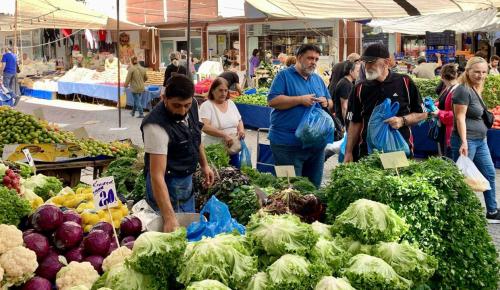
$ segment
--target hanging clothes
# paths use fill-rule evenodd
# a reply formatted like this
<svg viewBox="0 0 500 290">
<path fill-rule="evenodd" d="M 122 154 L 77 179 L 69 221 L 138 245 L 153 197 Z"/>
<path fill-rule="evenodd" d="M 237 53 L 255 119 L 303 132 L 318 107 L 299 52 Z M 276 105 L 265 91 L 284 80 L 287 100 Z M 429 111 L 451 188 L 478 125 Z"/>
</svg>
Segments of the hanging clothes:
<svg viewBox="0 0 500 290">
<path fill-rule="evenodd" d="M 106 32 L 106 36 L 105 41 L 107 44 L 112 44 L 113 42 L 112 38 L 111 31 L 107 30 Z"/>
<path fill-rule="evenodd" d="M 85 29 L 85 38 L 87 42 L 87 47 L 91 49 L 94 49 L 95 45 L 94 40 L 92 33 L 89 29 Z"/>
<path fill-rule="evenodd" d="M 99 37 L 97 31 L 91 31 L 92 33 L 93 40 L 95 49 L 99 49 Z"/>
</svg>

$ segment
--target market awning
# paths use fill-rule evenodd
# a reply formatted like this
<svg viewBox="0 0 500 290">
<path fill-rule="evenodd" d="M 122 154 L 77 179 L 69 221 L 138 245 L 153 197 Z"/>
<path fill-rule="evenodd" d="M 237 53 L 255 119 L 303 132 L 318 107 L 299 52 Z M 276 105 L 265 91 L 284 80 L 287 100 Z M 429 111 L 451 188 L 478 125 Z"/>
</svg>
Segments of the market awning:
<svg viewBox="0 0 500 290">
<path fill-rule="evenodd" d="M 480 10 L 460 12 L 421 16 L 414 16 L 392 19 L 375 19 L 368 23 L 368 25 L 377 29 L 381 32 L 390 33 L 398 32 L 408 34 L 421 35 L 426 33 L 426 31 L 433 32 L 441 32 L 445 30 L 452 30 L 458 33 L 468 32 L 480 30 L 485 27 L 491 25 L 496 21 L 497 9 L 488 9 L 484 10 Z"/>
<path fill-rule="evenodd" d="M 18 6 L 18 18 L 17 22 L 18 30 L 27 30 L 41 28 L 58 28 L 81 29 L 107 29 L 112 30 L 116 29 L 116 19 L 111 18 L 106 15 L 88 8 L 83 4 L 74 0 L 17 0 Z M 14 0 L 1 0 L 0 11 L 0 31 L 10 31 L 14 30 L 15 17 Z M 120 30 L 127 30 L 147 29 L 147 27 L 126 21 L 120 21 Z"/>
<path fill-rule="evenodd" d="M 500 7 L 500 0 L 490 0 L 486 1 L 482 0 L 311 0 L 307 1 L 301 0 L 245 0 L 250 4 L 259 10 L 269 15 L 277 17 L 289 17 L 314 19 L 337 18 L 347 18 L 351 19 L 370 18 L 394 18 L 412 16 L 459 12 Z"/>
</svg>

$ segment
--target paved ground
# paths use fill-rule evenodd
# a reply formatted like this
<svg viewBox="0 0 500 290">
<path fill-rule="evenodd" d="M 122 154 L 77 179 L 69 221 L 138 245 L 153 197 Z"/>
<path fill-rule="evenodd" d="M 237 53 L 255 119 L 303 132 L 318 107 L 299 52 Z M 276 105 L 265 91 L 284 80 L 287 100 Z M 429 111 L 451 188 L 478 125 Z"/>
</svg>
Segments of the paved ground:
<svg viewBox="0 0 500 290">
<path fill-rule="evenodd" d="M 27 97 L 23 97 L 17 108 L 19 110 L 23 112 L 32 114 L 34 110 L 41 108 L 47 121 L 58 123 L 64 130 L 72 130 L 83 127 L 87 130 L 90 136 L 100 140 L 109 141 L 125 139 L 130 138 L 135 145 L 143 146 L 142 139 L 139 127 L 142 119 L 135 118 L 130 116 L 130 110 L 122 110 L 122 128 L 118 128 L 118 109 L 113 107 L 83 103 L 58 100 L 43 100 Z M 255 165 L 257 138 L 257 132 L 248 130 L 247 133 L 247 144 L 252 152 L 252 156 Z M 497 247 L 500 252 L 500 224 L 489 224 L 488 229 Z M 328 180 L 331 170 L 337 165 L 333 157 L 325 163 L 324 180 Z M 496 170 L 496 184 L 497 200 L 500 200 L 500 170 Z M 481 194 L 478 196 L 484 207 L 484 199 Z M 260 136 L 263 140 L 266 136 Z"/>
</svg>

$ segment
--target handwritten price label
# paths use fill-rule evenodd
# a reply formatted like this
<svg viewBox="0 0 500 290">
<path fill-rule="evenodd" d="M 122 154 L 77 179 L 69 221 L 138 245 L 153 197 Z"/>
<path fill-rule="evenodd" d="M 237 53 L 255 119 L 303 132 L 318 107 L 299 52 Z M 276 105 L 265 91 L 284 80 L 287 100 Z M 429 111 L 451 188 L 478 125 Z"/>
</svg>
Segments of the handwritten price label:
<svg viewBox="0 0 500 290">
<path fill-rule="evenodd" d="M 116 193 L 116 189 L 114 179 L 111 175 L 110 177 L 106 177 L 94 180 L 93 185 L 94 204 L 96 209 L 103 209 L 110 208 L 118 206 L 118 198 Z"/>
<path fill-rule="evenodd" d="M 23 149 L 22 151 L 24 154 L 28 163 L 31 167 L 34 167 L 35 165 L 34 161 L 30 153 L 29 149 Z"/>
</svg>

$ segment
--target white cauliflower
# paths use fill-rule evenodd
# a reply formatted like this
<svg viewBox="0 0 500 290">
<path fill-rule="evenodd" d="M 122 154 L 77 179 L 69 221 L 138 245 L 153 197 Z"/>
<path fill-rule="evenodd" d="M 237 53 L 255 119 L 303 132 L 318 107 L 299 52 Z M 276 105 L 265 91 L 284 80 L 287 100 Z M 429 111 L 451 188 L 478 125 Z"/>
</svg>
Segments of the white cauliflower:
<svg viewBox="0 0 500 290">
<path fill-rule="evenodd" d="M 12 225 L 0 224 L 0 255 L 8 251 L 9 249 L 23 245 L 23 237 L 22 233 L 16 226 Z"/>
<path fill-rule="evenodd" d="M 108 271 L 113 267 L 119 264 L 124 263 L 126 258 L 130 257 L 132 254 L 132 250 L 124 246 L 121 247 L 116 249 L 107 257 L 103 260 L 103 262 L 102 267 L 104 272 Z"/>
<path fill-rule="evenodd" d="M 91 288 L 95 281 L 99 278 L 99 274 L 89 262 L 81 262 L 81 263 L 73 261 L 68 265 L 64 267 L 57 273 L 56 278 L 56 285 L 58 290 L 69 290 L 75 286 L 84 286 L 88 288 Z"/>
<path fill-rule="evenodd" d="M 1 266 L 0 269 L 0 282 L 3 280 L 4 270 Z"/>
<path fill-rule="evenodd" d="M 37 259 L 35 252 L 22 246 L 12 248 L 0 256 L 0 267 L 4 269 L 4 277 L 5 281 L 8 286 L 17 285 L 21 284 L 33 277 L 34 273 L 38 266 Z"/>
</svg>

